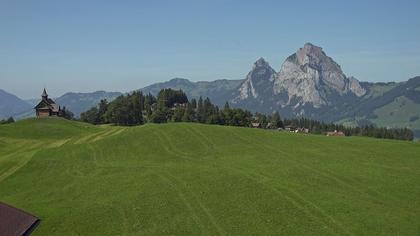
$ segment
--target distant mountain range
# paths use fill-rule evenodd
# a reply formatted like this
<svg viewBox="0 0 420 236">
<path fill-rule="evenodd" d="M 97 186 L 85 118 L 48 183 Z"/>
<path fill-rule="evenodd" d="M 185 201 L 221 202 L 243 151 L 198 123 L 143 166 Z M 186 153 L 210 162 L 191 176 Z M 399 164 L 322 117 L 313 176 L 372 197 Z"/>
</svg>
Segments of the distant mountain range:
<svg viewBox="0 0 420 236">
<path fill-rule="evenodd" d="M 349 125 L 359 125 L 374 124 L 387 127 L 407 127 L 417 131 L 417 136 L 420 136 L 420 77 L 416 77 L 404 82 L 379 83 L 361 82 L 353 77 L 345 75 L 340 66 L 319 47 L 308 43 L 287 58 L 278 72 L 271 67 L 268 62 L 261 58 L 256 61 L 247 75 L 243 80 L 223 80 L 192 82 L 186 79 L 176 78 L 166 82 L 153 84 L 141 89 L 145 93 L 157 94 L 161 89 L 166 88 L 182 89 L 191 98 L 208 97 L 216 104 L 221 106 L 227 101 L 234 107 L 241 107 L 255 112 L 270 113 L 274 111 L 279 111 L 283 117 L 304 117 L 331 122 L 343 123 Z M 67 107 L 78 116 L 81 112 L 96 104 L 101 99 L 105 98 L 111 100 L 122 93 L 110 93 L 101 91 L 92 93 L 68 93 L 55 100 L 60 104 Z M 11 110 L 6 108 L 2 98 L 4 91 L 0 95 L 0 116 L 12 115 Z M 14 99 L 18 111 L 24 110 L 26 102 Z"/>
<path fill-rule="evenodd" d="M 26 111 L 30 109 L 31 109 L 31 105 L 16 96 L 1 89 L 0 90 L 0 119 L 8 118 L 9 117 Z"/>
<path fill-rule="evenodd" d="M 349 125 L 361 125 L 374 124 L 387 127 L 407 127 L 415 130 L 420 137 L 420 77 L 416 77 L 404 82 L 377 83 L 359 82 L 356 78 L 346 76 L 339 65 L 319 47 L 308 43 L 288 57 L 277 72 L 262 58 L 257 60 L 244 80 L 225 80 L 209 82 L 194 82 L 184 79 L 173 79 L 167 82 L 154 84 L 141 90 L 155 94 L 162 88 L 171 88 L 182 89 L 191 97 L 206 96 L 219 105 L 223 105 L 226 100 L 233 106 L 244 108 L 255 112 L 270 113 L 277 110 L 285 117 L 306 117 L 331 122 L 343 123 Z"/>
</svg>

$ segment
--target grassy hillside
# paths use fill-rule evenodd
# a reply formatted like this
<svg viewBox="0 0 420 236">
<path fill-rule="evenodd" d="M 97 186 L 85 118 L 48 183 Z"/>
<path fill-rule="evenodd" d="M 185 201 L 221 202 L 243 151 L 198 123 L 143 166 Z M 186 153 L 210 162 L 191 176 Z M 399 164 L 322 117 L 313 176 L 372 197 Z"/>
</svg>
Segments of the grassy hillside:
<svg viewBox="0 0 420 236">
<path fill-rule="evenodd" d="M 106 126 L 98 127 L 56 119 L 32 119 L 9 125 L 0 126 L 0 200 L 24 209 L 40 217 L 43 221 L 33 235 L 55 235 L 78 234 L 88 235 L 147 234 L 205 234 L 209 235 L 226 234 L 341 235 L 417 235 L 420 231 L 420 143 L 351 137 L 341 138 L 283 133 L 256 129 L 186 124 L 149 125 L 129 128 Z"/>
<path fill-rule="evenodd" d="M 392 102 L 385 106 L 375 110 L 374 113 L 377 118 L 372 120 L 374 123 L 384 127 L 388 126 L 391 127 L 407 127 L 414 130 L 420 130 L 420 104 L 415 102 L 403 96 L 397 98 Z"/>
</svg>

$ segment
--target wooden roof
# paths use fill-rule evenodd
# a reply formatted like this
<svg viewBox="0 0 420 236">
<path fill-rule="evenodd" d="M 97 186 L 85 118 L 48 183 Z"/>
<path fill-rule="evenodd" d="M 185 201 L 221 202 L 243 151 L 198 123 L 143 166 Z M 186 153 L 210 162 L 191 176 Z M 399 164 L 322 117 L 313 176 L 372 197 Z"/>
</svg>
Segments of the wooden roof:
<svg viewBox="0 0 420 236">
<path fill-rule="evenodd" d="M 26 212 L 9 205 L 0 202 L 0 234 L 2 235 L 15 236 L 28 235 L 35 229 L 38 224 L 40 220 L 36 217 Z"/>
<path fill-rule="evenodd" d="M 35 106 L 35 109 L 43 108 L 44 107 L 48 107 L 48 109 L 50 109 L 54 112 L 58 112 L 60 110 L 59 107 L 52 99 L 48 98 L 47 99 L 43 99 L 38 103 L 39 104 Z"/>
<path fill-rule="evenodd" d="M 44 88 L 43 92 L 41 96 L 44 97 L 48 97 L 48 95 L 45 88 Z"/>
</svg>

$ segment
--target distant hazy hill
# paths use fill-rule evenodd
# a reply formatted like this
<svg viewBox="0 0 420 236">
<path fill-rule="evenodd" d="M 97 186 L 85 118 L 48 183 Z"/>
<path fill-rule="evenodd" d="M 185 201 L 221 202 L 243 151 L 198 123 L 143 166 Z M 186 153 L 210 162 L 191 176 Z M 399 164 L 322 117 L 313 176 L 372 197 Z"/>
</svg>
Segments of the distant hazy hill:
<svg viewBox="0 0 420 236">
<path fill-rule="evenodd" d="M 7 118 L 16 114 L 27 110 L 32 108 L 31 105 L 16 96 L 5 91 L 1 89 L 0 90 L 0 119 Z"/>
<path fill-rule="evenodd" d="M 119 92 L 96 91 L 91 93 L 76 93 L 70 92 L 65 94 L 60 97 L 56 98 L 56 102 L 62 106 L 64 106 L 74 113 L 76 117 L 79 117 L 81 113 L 98 104 L 102 99 L 106 99 L 110 101 L 123 94 Z"/>
</svg>

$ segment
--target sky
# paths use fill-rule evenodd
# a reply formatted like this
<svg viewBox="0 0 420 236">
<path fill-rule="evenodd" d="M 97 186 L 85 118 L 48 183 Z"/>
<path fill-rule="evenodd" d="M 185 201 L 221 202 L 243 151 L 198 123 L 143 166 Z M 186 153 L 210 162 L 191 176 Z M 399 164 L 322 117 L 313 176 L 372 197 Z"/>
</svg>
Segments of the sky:
<svg viewBox="0 0 420 236">
<path fill-rule="evenodd" d="M 347 76 L 353 76 L 360 80 L 373 82 L 402 81 L 420 75 L 420 0 L 388 1 L 359 0 L 349 1 L 328 0 L 320 1 L 292 1 L 236 0 L 155 1 L 55 0 L 38 0 L 34 1 L 14 0 L 0 0 L 0 88 L 25 99 L 38 98 L 45 86 L 51 96 L 59 96 L 67 92 L 90 92 L 100 90 L 126 92 L 158 82 L 166 81 L 176 77 L 189 79 L 193 81 L 209 81 L 219 79 L 243 79 L 252 67 L 253 62 L 263 56 L 277 72 L 286 58 L 307 42 L 319 46 L 340 65 Z"/>
</svg>

